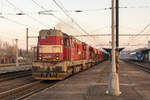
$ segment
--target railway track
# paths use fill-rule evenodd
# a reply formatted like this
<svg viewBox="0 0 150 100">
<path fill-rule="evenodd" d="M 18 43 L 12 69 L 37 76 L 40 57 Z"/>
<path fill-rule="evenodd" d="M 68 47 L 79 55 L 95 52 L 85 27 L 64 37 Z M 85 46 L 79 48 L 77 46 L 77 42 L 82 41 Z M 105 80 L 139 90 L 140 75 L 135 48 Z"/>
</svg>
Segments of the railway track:
<svg viewBox="0 0 150 100">
<path fill-rule="evenodd" d="M 150 67 L 148 66 L 143 65 L 132 61 L 124 60 L 122 60 L 131 64 L 133 64 L 137 66 L 138 66 L 138 68 L 148 73 L 150 73 Z"/>
<path fill-rule="evenodd" d="M 3 91 L 0 91 L 0 100 L 2 99 L 3 100 L 19 100 L 26 99 L 26 98 L 31 96 L 32 95 L 37 93 L 45 89 L 53 86 L 56 86 L 54 85 L 60 81 L 38 81 L 36 80 L 32 82 L 28 82 L 28 83 L 23 85 L 17 86 L 14 88 L 13 89 L 11 85 L 11 87 L 7 87 L 6 86 L 7 90 Z M 25 80 L 20 81 L 22 82 L 25 81 L 23 82 L 29 81 L 27 80 L 31 78 L 29 76 L 28 79 L 21 78 Z M 71 76 L 67 78 L 68 80 Z M 16 81 L 18 79 L 17 77 Z M 15 83 L 16 83 L 16 82 L 14 79 Z M 9 88 L 11 88 L 11 89 L 7 89 Z"/>
<path fill-rule="evenodd" d="M 30 70 L 25 70 L 27 71 L 22 71 L 12 72 L 1 74 L 0 75 L 0 82 L 6 81 L 18 78 L 27 76 L 31 76 L 32 75 L 32 71 Z"/>
<path fill-rule="evenodd" d="M 21 100 L 25 98 L 30 96 L 31 95 L 43 90 L 54 85 L 56 82 L 54 82 L 46 81 L 48 82 L 44 81 L 37 81 L 30 83 L 16 88 L 3 92 L 0 93 L 0 99 L 7 100 Z"/>
<path fill-rule="evenodd" d="M 25 70 L 27 71 L 22 71 L 12 72 L 8 73 L 0 74 L 0 100 L 2 99 L 3 100 L 20 100 L 35 93 L 40 91 L 46 88 L 51 86 L 53 83 L 51 82 L 50 84 L 49 82 L 37 81 L 36 80 L 32 78 L 32 74 L 31 70 Z"/>
<path fill-rule="evenodd" d="M 23 71 L 7 73 L 3 74 L 0 75 L 0 100 L 2 99 L 3 100 L 20 100 L 29 96 L 42 90 L 47 88 L 51 86 L 56 83 L 49 81 L 38 81 L 33 78 L 32 79 L 31 70 L 26 70 L 28 71 Z"/>
<path fill-rule="evenodd" d="M 60 81 L 36 81 L 16 88 L 6 91 L 0 93 L 0 99 L 9 100 L 22 100 L 27 98 L 34 94 L 35 94 L 41 91 L 50 87 L 55 86 L 55 84 L 59 82 Z M 67 79 L 71 78 L 71 76 L 67 78 Z"/>
</svg>

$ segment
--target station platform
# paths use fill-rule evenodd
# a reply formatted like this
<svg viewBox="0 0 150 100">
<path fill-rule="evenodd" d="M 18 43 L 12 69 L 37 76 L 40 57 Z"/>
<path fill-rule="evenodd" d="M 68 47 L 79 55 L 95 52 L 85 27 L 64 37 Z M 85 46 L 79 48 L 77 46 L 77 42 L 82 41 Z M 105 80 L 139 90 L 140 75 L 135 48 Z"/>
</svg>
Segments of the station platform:
<svg viewBox="0 0 150 100">
<path fill-rule="evenodd" d="M 10 66 L 6 67 L 5 65 L 5 67 L 1 66 L 0 69 L 0 74 L 11 72 L 20 71 L 28 70 L 31 69 L 31 65 L 20 65 L 18 66 Z"/>
<path fill-rule="evenodd" d="M 150 100 L 150 74 L 143 71 L 139 69 L 135 66 L 131 64 L 128 64 L 122 61 L 120 61 L 120 72 L 119 76 L 120 82 L 120 89 L 122 93 L 120 96 L 115 96 L 107 95 L 106 92 L 108 88 L 108 80 L 111 67 L 111 65 L 110 61 L 106 61 L 102 63 L 83 72 L 81 72 L 65 80 L 59 82 L 55 85 L 45 90 L 33 95 L 26 99 L 27 100 Z"/>
</svg>

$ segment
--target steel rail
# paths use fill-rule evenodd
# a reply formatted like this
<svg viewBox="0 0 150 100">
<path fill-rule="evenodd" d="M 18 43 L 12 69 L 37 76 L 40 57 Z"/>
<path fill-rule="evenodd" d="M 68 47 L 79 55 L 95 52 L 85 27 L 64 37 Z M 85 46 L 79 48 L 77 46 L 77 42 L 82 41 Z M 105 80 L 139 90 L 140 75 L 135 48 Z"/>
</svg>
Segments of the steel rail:
<svg viewBox="0 0 150 100">
<path fill-rule="evenodd" d="M 9 80 L 18 78 L 32 75 L 31 70 L 26 70 L 28 71 L 19 71 L 10 73 L 0 74 L 0 82 L 6 81 Z"/>
<path fill-rule="evenodd" d="M 43 81 L 35 81 L 35 82 L 24 85 L 20 87 L 9 90 L 4 92 L 0 93 L 0 99 L 6 99 L 4 98 L 8 99 L 6 98 L 10 99 L 8 98 L 14 98 L 16 100 L 21 100 L 26 98 L 30 96 L 43 90 L 53 86 L 57 83 L 57 81 L 49 83 L 43 83 Z"/>
<path fill-rule="evenodd" d="M 131 62 L 132 63 L 136 65 L 142 70 L 146 72 L 150 73 L 150 67 L 145 66 L 140 64 Z"/>
<path fill-rule="evenodd" d="M 134 65 L 138 66 L 139 69 L 144 71 L 148 73 L 150 73 L 150 67 L 139 64 L 132 61 L 124 60 L 122 60 L 131 64 L 135 64 Z"/>
<path fill-rule="evenodd" d="M 44 90 L 55 85 L 57 83 L 55 82 L 53 83 L 52 83 L 43 87 L 36 90 L 30 92 L 20 97 L 15 99 L 16 100 L 21 100 L 31 96 L 32 95 Z"/>
<path fill-rule="evenodd" d="M 37 85 L 38 83 L 39 85 L 41 81 L 35 81 L 37 82 L 30 83 L 26 85 L 24 85 L 20 87 L 9 90 L 4 92 L 0 93 L 0 98 L 4 98 L 9 96 L 12 95 L 16 94 L 17 93 L 25 90 L 31 88 L 31 87 Z"/>
</svg>

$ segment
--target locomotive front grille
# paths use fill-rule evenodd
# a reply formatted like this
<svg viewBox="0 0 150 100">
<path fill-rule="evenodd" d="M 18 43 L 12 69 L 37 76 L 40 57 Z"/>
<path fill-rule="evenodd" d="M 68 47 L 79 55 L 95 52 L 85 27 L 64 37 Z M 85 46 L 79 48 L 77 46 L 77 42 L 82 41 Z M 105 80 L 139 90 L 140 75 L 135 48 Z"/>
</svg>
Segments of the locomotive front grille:
<svg viewBox="0 0 150 100">
<path fill-rule="evenodd" d="M 34 66 L 32 66 L 32 70 L 33 72 L 37 72 L 38 71 L 38 67 Z"/>
<path fill-rule="evenodd" d="M 62 67 L 60 66 L 56 66 L 54 69 L 55 72 L 62 72 Z"/>
<path fill-rule="evenodd" d="M 62 67 L 61 66 L 49 67 L 42 67 L 42 68 L 39 66 L 32 66 L 32 71 L 35 72 L 48 72 L 46 73 L 55 72 L 63 72 L 62 69 Z"/>
<path fill-rule="evenodd" d="M 33 73 L 32 76 L 37 79 L 44 80 L 61 80 L 68 76 L 68 74 L 66 73 L 58 73 L 54 72 L 48 73 L 45 72 L 41 73 Z"/>
</svg>

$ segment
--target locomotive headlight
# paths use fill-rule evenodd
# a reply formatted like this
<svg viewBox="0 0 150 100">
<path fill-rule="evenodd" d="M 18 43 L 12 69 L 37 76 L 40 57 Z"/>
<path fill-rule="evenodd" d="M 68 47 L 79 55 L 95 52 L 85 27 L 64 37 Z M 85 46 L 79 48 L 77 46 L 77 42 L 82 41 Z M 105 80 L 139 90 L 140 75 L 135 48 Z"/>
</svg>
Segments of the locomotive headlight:
<svg viewBox="0 0 150 100">
<path fill-rule="evenodd" d="M 59 57 L 56 57 L 56 60 L 59 60 Z"/>
</svg>

